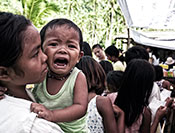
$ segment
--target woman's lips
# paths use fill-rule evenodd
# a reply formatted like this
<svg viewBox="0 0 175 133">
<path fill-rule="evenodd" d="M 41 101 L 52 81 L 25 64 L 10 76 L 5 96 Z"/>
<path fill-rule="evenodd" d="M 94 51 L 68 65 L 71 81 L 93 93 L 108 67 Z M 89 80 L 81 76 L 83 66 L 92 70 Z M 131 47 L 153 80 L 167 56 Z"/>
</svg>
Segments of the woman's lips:
<svg viewBox="0 0 175 133">
<path fill-rule="evenodd" d="M 48 71 L 48 67 L 46 67 L 43 71 L 43 73 L 47 73 Z"/>
</svg>

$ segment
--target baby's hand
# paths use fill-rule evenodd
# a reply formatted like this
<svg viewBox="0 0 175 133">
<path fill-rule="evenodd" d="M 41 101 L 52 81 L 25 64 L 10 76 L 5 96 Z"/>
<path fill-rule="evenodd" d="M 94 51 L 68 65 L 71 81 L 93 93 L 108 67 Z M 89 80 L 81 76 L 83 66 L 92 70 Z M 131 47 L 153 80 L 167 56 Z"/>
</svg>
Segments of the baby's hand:
<svg viewBox="0 0 175 133">
<path fill-rule="evenodd" d="M 54 119 L 53 112 L 52 111 L 48 109 L 43 105 L 36 103 L 32 103 L 30 108 L 31 110 L 31 112 L 37 113 L 39 118 L 43 118 L 49 121 L 53 121 L 54 120 L 53 117 Z"/>
<path fill-rule="evenodd" d="M 8 89 L 0 86 L 0 99 L 3 99 L 4 97 L 4 95 L 7 90 Z"/>
</svg>

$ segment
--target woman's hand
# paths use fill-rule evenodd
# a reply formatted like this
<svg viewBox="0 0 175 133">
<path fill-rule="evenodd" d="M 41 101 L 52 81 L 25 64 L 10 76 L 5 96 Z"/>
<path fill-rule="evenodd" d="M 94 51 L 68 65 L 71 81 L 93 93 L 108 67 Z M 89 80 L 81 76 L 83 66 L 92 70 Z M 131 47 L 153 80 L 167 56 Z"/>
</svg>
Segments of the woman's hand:
<svg viewBox="0 0 175 133">
<path fill-rule="evenodd" d="M 171 107 L 174 101 L 174 99 L 170 97 L 169 97 L 165 100 L 166 102 L 165 106 L 167 107 Z"/>
<path fill-rule="evenodd" d="M 117 106 L 118 105 L 113 104 L 113 109 L 115 113 L 117 116 L 117 125 L 118 131 L 116 132 L 120 133 L 124 133 L 125 131 L 125 121 L 124 123 L 125 116 L 124 111 Z"/>
<path fill-rule="evenodd" d="M 157 119 L 159 121 L 165 116 L 169 113 L 169 108 L 166 106 L 160 106 L 157 111 L 156 114 L 155 119 Z"/>
<path fill-rule="evenodd" d="M 117 114 L 117 118 L 118 117 L 122 115 L 124 115 L 124 114 L 123 110 L 118 107 L 117 105 L 113 104 L 113 109 L 116 114 Z"/>
</svg>

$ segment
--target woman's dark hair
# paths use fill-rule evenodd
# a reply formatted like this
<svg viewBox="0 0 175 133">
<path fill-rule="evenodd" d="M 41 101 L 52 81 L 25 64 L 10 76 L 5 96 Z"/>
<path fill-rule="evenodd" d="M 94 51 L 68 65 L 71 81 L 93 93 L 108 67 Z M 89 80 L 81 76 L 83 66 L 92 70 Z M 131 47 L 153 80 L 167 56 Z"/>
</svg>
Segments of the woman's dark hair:
<svg viewBox="0 0 175 133">
<path fill-rule="evenodd" d="M 148 100 L 152 91 L 153 84 L 155 76 L 155 72 L 153 67 L 148 61 L 141 59 L 132 59 L 134 60 L 130 61 L 124 73 L 120 89 L 119 90 L 118 95 L 115 101 L 116 106 L 117 105 L 124 111 L 125 115 L 125 123 L 128 127 L 132 125 L 139 117 L 142 112 L 143 112 L 143 108 L 148 105 Z"/>
<path fill-rule="evenodd" d="M 110 71 L 107 75 L 107 85 L 110 92 L 118 92 L 119 89 L 122 81 L 123 73 L 125 72 L 121 71 Z"/>
<path fill-rule="evenodd" d="M 45 36 L 47 29 L 52 28 L 50 29 L 55 28 L 58 26 L 66 25 L 70 28 L 72 28 L 76 31 L 77 31 L 79 35 L 79 40 L 80 38 L 79 43 L 80 47 L 80 51 L 82 50 L 83 38 L 82 33 L 80 29 L 75 23 L 70 20 L 64 18 L 60 18 L 58 19 L 54 19 L 52 20 L 43 27 L 40 32 L 41 40 L 41 44 L 42 46 L 45 39 Z"/>
<path fill-rule="evenodd" d="M 107 76 L 108 72 L 113 71 L 113 67 L 112 63 L 106 60 L 102 60 L 99 62 L 102 67 L 104 70 Z"/>
<path fill-rule="evenodd" d="M 83 41 L 82 49 L 84 53 L 84 56 L 91 56 L 92 58 L 92 53 L 91 48 L 89 44 L 90 43 L 84 42 Z"/>
<path fill-rule="evenodd" d="M 78 64 L 76 65 L 78 69 L 79 68 L 85 75 L 87 80 L 88 88 L 88 92 L 96 91 L 95 92 L 96 94 L 101 95 L 106 88 L 106 75 L 102 67 L 101 66 L 96 60 L 89 56 L 83 56 L 80 60 Z"/>
<path fill-rule="evenodd" d="M 132 59 L 144 59 L 148 61 L 149 59 L 149 55 L 145 48 L 142 47 L 138 45 L 137 45 L 135 46 L 134 46 L 128 49 L 125 53 L 125 61 L 127 65 Z"/>
<path fill-rule="evenodd" d="M 113 45 L 110 46 L 105 49 L 105 54 L 111 56 L 111 57 L 114 56 L 117 58 L 119 57 L 119 50 Z"/>
<path fill-rule="evenodd" d="M 159 80 L 163 79 L 163 68 L 161 66 L 157 65 L 153 65 L 153 66 L 155 70 L 155 76 L 156 74 L 155 79 L 155 81 L 161 81 Z"/>
<path fill-rule="evenodd" d="M 24 33 L 28 26 L 31 25 L 31 22 L 23 16 L 19 15 L 15 15 L 11 13 L 5 12 L 0 12 L 0 66 L 9 67 L 10 67 L 14 66 L 17 60 L 22 54 L 23 43 Z"/>
</svg>

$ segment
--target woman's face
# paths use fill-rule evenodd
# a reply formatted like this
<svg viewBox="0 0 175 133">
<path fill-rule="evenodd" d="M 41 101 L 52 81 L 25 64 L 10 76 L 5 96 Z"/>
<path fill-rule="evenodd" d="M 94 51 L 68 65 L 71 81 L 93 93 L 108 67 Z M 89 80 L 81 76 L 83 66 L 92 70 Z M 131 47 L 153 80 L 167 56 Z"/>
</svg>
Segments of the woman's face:
<svg viewBox="0 0 175 133">
<path fill-rule="evenodd" d="M 46 62 L 47 58 L 47 56 L 42 52 L 41 47 L 41 43 L 40 36 L 37 30 L 32 26 L 28 26 L 27 30 L 24 33 L 23 42 L 22 40 L 23 50 L 21 58 L 20 56 L 16 64 L 18 67 L 23 73 L 24 74 L 18 74 L 14 72 L 11 74 L 12 82 L 17 85 L 24 85 L 28 83 L 38 83 L 43 81 L 48 71 Z"/>
</svg>

